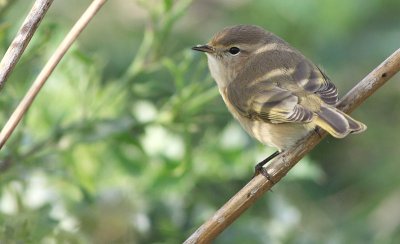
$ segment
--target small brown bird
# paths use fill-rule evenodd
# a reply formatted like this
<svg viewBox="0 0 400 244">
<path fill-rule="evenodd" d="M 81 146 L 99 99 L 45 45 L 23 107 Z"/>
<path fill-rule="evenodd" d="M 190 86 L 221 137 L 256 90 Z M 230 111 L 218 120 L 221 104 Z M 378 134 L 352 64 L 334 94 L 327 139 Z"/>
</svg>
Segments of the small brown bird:
<svg viewBox="0 0 400 244">
<path fill-rule="evenodd" d="M 247 133 L 264 144 L 277 148 L 277 152 L 261 162 L 256 167 L 256 173 L 261 173 L 269 178 L 268 174 L 264 172 L 262 166 L 281 152 L 293 146 L 296 142 L 318 126 L 337 138 L 342 138 L 351 133 L 359 133 L 365 131 L 367 127 L 334 107 L 338 100 L 337 88 L 321 70 L 298 51 L 274 34 L 254 25 L 238 25 L 226 28 L 216 34 L 208 44 L 195 46 L 193 50 L 204 52 L 207 54 L 209 69 L 218 86 L 221 95 L 229 110 L 240 123 Z"/>
</svg>

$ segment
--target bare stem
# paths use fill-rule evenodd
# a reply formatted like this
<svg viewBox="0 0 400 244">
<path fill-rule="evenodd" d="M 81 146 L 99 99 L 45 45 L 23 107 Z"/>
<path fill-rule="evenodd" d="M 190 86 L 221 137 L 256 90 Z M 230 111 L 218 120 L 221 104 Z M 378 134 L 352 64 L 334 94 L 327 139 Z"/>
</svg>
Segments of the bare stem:
<svg viewBox="0 0 400 244">
<path fill-rule="evenodd" d="M 260 197 L 273 186 L 273 182 L 268 181 L 263 175 L 259 175 L 254 178 L 235 195 L 208 220 L 201 226 L 184 242 L 185 244 L 200 243 L 209 243 L 213 240 L 232 223 Z M 369 74 L 344 96 L 339 103 L 337 107 L 347 113 L 351 112 L 382 86 L 388 80 L 400 70 L 400 48 L 389 57 Z M 312 133 L 297 143 L 295 147 L 281 154 L 269 163 L 266 169 L 275 183 L 285 176 L 290 169 L 306 154 L 310 151 L 327 135 L 322 131 L 319 133 Z"/>
<path fill-rule="evenodd" d="M 107 0 L 94 0 L 88 8 L 83 14 L 73 27 L 55 51 L 39 74 L 34 82 L 7 122 L 0 133 L 0 149 L 2 148 L 18 124 L 21 119 L 32 103 L 46 81 L 62 58 L 89 22 L 103 5 Z"/>
<path fill-rule="evenodd" d="M 13 70 L 32 37 L 53 1 L 54 0 L 36 0 L 29 13 L 25 19 L 18 32 L 8 49 L 0 63 L 0 90 L 2 89 L 9 75 Z"/>
</svg>

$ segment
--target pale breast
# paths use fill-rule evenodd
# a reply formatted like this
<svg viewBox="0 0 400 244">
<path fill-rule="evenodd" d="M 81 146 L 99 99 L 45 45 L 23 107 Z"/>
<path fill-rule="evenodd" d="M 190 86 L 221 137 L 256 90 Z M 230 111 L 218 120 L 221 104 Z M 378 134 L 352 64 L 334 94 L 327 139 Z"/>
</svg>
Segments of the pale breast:
<svg viewBox="0 0 400 244">
<path fill-rule="evenodd" d="M 226 87 L 228 84 L 228 78 L 226 75 L 227 73 L 221 62 L 216 59 L 217 58 L 212 55 L 207 53 L 208 66 L 210 71 L 211 75 L 216 82 L 219 88 L 224 87 Z"/>
</svg>

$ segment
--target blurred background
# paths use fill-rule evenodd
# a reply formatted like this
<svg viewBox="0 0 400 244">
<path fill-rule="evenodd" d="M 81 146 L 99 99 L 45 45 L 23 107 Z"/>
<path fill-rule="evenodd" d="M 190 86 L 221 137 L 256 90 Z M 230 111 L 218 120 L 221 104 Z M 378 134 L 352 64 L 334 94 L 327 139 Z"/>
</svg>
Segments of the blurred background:
<svg viewBox="0 0 400 244">
<path fill-rule="evenodd" d="M 229 114 L 208 71 L 205 56 L 189 49 L 196 44 L 206 43 L 213 34 L 226 26 L 242 23 L 257 24 L 279 35 L 324 69 L 337 86 L 341 97 L 353 86 L 400 46 L 400 1 L 392 0 L 370 1 L 318 0 L 229 0 L 211 1 L 189 0 L 112 0 L 104 6 L 54 72 L 20 125 L 0 153 L 0 243 L 181 243 L 251 178 L 255 164 L 273 152 L 247 136 Z M 280 182 L 216 239 L 216 243 L 400 243 L 400 162 L 399 155 L 400 133 L 400 76 L 396 76 L 353 113 L 354 117 L 368 125 L 367 132 L 338 140 L 328 136 Z M 0 124 L 4 124 L 55 48 L 91 1 L 85 0 L 55 1 L 54 2 L 25 53 L 0 94 Z M 4 54 L 32 5 L 34 0 L 2 0 L 0 4 L 0 54 Z"/>
</svg>

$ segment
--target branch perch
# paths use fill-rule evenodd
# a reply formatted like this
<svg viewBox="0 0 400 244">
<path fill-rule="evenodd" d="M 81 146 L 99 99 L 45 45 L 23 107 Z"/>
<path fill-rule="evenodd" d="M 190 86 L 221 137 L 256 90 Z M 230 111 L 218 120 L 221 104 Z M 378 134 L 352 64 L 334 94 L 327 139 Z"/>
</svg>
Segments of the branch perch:
<svg viewBox="0 0 400 244">
<path fill-rule="evenodd" d="M 2 89 L 9 75 L 13 70 L 18 61 L 22 55 L 24 51 L 32 37 L 53 1 L 54 0 L 36 0 L 29 13 L 25 19 L 18 32 L 8 49 L 0 63 L 0 90 Z"/>
<path fill-rule="evenodd" d="M 209 243 L 213 240 L 232 223 L 260 197 L 267 191 L 277 182 L 283 178 L 287 173 L 301 158 L 315 147 L 327 134 L 320 129 L 319 133 L 312 133 L 301 140 L 291 149 L 286 151 L 278 156 L 267 165 L 266 169 L 270 176 L 273 183 L 260 174 L 255 177 L 234 196 L 223 206 L 208 220 L 201 226 L 184 242 L 185 244 L 200 243 Z M 362 80 L 341 99 L 336 107 L 347 113 L 351 112 L 382 86 L 388 80 L 400 70 L 400 48 L 389 57 Z"/>
<path fill-rule="evenodd" d="M 88 8 L 78 20 L 64 39 L 50 58 L 35 80 L 30 88 L 9 119 L 4 127 L 0 133 L 0 149 L 2 148 L 32 103 L 46 81 L 62 58 L 89 22 L 95 15 L 98 11 L 104 4 L 108 0 L 94 0 Z"/>
</svg>

